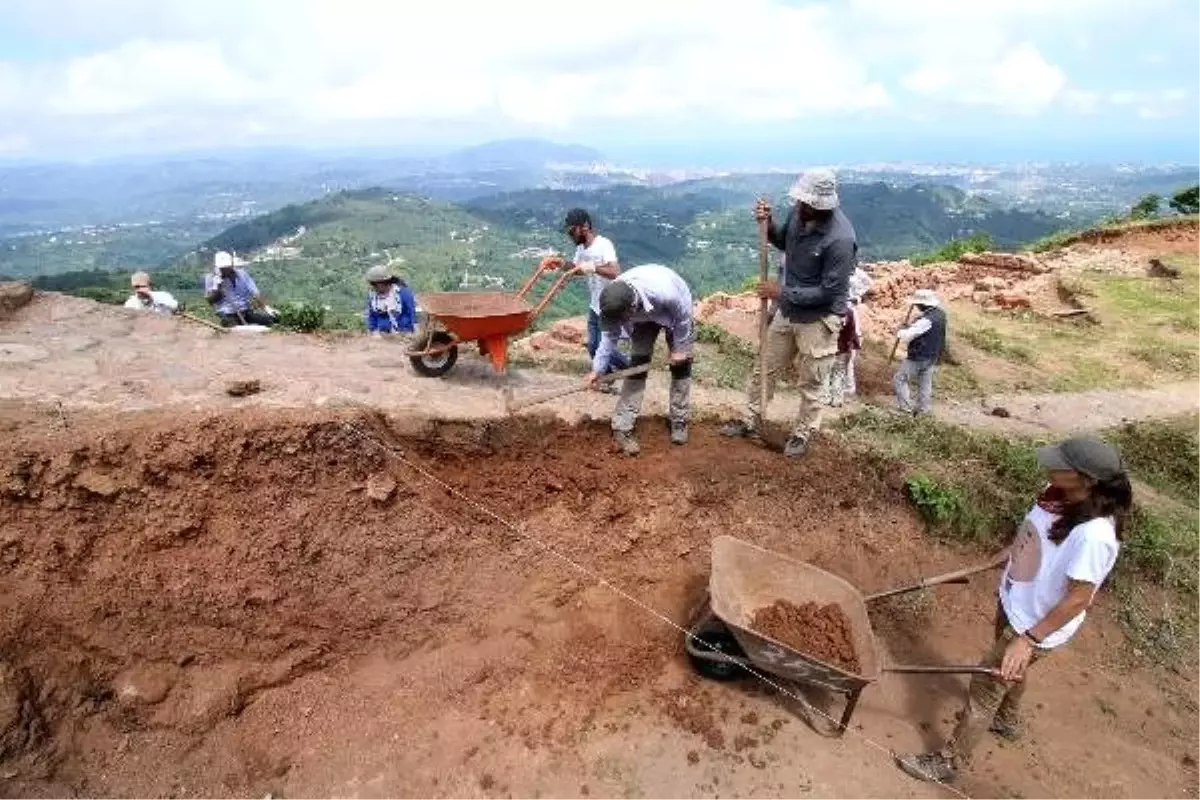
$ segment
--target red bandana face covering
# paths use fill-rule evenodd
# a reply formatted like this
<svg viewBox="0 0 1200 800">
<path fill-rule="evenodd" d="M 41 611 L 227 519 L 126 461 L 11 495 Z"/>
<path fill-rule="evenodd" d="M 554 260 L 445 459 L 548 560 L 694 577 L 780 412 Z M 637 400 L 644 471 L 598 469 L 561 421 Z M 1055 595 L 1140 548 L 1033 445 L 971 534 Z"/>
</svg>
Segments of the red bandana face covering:
<svg viewBox="0 0 1200 800">
<path fill-rule="evenodd" d="M 1061 515 L 1064 511 L 1066 507 L 1066 503 L 1063 491 L 1052 484 L 1047 484 L 1037 499 L 1037 505 L 1041 508 L 1049 513 L 1057 515 Z"/>
</svg>

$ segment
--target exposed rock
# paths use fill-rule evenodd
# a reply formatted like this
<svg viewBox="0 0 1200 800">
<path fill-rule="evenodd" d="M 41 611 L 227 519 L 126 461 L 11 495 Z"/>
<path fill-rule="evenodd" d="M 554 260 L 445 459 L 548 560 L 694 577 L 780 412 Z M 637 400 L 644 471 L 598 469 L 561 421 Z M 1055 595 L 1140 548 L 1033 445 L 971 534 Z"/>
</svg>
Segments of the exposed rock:
<svg viewBox="0 0 1200 800">
<path fill-rule="evenodd" d="M 0 282 L 0 320 L 8 316 L 31 301 L 33 296 L 33 288 L 30 283 L 20 282 Z"/>
<path fill-rule="evenodd" d="M 1007 418 L 1011 417 L 1011 413 L 1007 409 L 1003 407 L 995 407 L 989 412 L 993 417 L 1003 418 Z"/>
<path fill-rule="evenodd" d="M 178 679 L 179 670 L 174 664 L 148 663 L 138 665 L 118 675 L 113 684 L 113 689 L 118 701 L 126 705 L 154 705 L 164 700 Z"/>
<path fill-rule="evenodd" d="M 983 253 L 965 253 L 959 257 L 958 263 L 966 265 L 996 268 L 1038 274 L 1049 272 L 1049 268 L 1033 257 L 1016 254 L 985 252 Z"/>
<path fill-rule="evenodd" d="M 372 500 L 379 503 L 385 503 L 389 501 L 397 491 L 397 483 L 391 476 L 386 473 L 375 473 L 368 478 L 366 489 L 367 496 Z"/>
<path fill-rule="evenodd" d="M 227 384 L 226 389 L 227 394 L 234 397 L 239 397 L 251 395 L 259 393 L 262 389 L 261 382 L 255 378 L 250 380 L 245 380 L 233 381 Z"/>
<path fill-rule="evenodd" d="M 92 493 L 104 497 L 111 497 L 117 494 L 121 489 L 121 485 L 112 477 L 89 467 L 81 471 L 73 480 L 73 485 Z"/>
<path fill-rule="evenodd" d="M 1002 278 L 995 276 L 985 276 L 976 281 L 975 285 L 975 289 L 980 291 L 991 292 L 1003 289 L 1009 288 L 1009 282 Z"/>
<path fill-rule="evenodd" d="M 586 340 L 587 326 L 586 320 L 577 318 L 560 320 L 554 323 L 549 332 L 550 336 L 560 341 L 577 345 L 582 343 Z"/>
<path fill-rule="evenodd" d="M 0 760 L 17 755 L 29 748 L 37 745 L 44 734 L 44 726 L 35 704 L 36 692 L 29 676 L 25 671 L 0 661 Z"/>
<path fill-rule="evenodd" d="M 1009 310 L 1032 308 L 1032 303 L 1030 298 L 1027 294 L 1012 292 L 995 292 L 990 299 L 991 303 L 1002 309 Z"/>
<path fill-rule="evenodd" d="M 1156 258 L 1151 258 L 1147 270 L 1147 275 L 1151 277 L 1174 278 L 1179 278 L 1181 274 L 1180 269 L 1165 264 L 1160 260 Z"/>
</svg>

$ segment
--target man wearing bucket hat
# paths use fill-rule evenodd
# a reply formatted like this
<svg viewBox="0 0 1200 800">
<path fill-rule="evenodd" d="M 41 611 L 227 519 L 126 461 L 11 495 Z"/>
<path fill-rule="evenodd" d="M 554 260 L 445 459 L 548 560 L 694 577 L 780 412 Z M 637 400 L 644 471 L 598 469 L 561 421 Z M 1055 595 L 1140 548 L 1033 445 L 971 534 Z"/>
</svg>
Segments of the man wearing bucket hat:
<svg viewBox="0 0 1200 800">
<path fill-rule="evenodd" d="M 849 307 L 849 282 L 856 265 L 857 247 L 854 228 L 839 207 L 836 176 L 830 169 L 811 169 L 800 176 L 788 194 L 796 202 L 783 225 L 775 225 L 768 202 L 760 198 L 755 209 L 756 219 L 767 222 L 768 241 L 785 253 L 782 282 L 771 280 L 758 284 L 758 296 L 778 303 L 767 333 L 765 364 L 757 364 L 749 385 L 747 403 L 741 419 L 724 425 L 722 433 L 728 436 L 756 436 L 765 409 L 759 407 L 760 368 L 766 368 L 768 401 L 773 392 L 775 381 L 800 357 L 801 402 L 783 454 L 791 458 L 805 455 L 811 435 L 820 427 L 821 413 L 827 393 L 829 375 L 838 349 L 838 338 Z"/>
<path fill-rule="evenodd" d="M 222 327 L 234 327 L 244 325 L 273 326 L 276 322 L 276 317 L 267 306 L 252 277 L 243 267 L 236 263 L 232 253 L 220 251 L 215 254 L 213 272 L 205 277 L 205 296 L 217 315 Z"/>
<path fill-rule="evenodd" d="M 131 282 L 134 293 L 126 300 L 124 308 L 153 312 L 160 315 L 171 315 L 180 310 L 179 304 L 169 292 L 153 290 L 149 274 L 143 271 L 132 273 Z"/>
<path fill-rule="evenodd" d="M 373 336 L 381 336 L 385 334 L 405 334 L 412 333 L 415 327 L 416 311 L 415 297 L 412 291 L 403 280 L 394 274 L 390 267 L 376 264 L 367 270 L 365 277 L 370 287 L 365 314 L 365 319 L 368 330 Z"/>
<path fill-rule="evenodd" d="M 973 752 L 988 731 L 1013 742 L 1021 737 L 1020 704 L 1028 683 L 1027 668 L 1068 642 L 1080 628 L 1097 591 L 1115 565 L 1132 503 L 1132 490 L 1120 453 L 1108 443 L 1090 438 L 1072 438 L 1038 450 L 1037 459 L 1050 480 L 1021 525 L 1012 544 L 995 557 L 995 565 L 1005 567 L 999 585 L 993 644 L 980 664 L 997 670 L 996 676 L 976 675 L 972 678 L 966 703 L 951 739 L 942 750 L 898 757 L 898 767 L 914 778 L 942 783 L 951 782 L 970 761 Z"/>
<path fill-rule="evenodd" d="M 929 412 L 932 403 L 933 383 L 936 366 L 945 347 L 947 328 L 947 318 L 937 295 L 930 289 L 918 289 L 910 299 L 909 304 L 921 313 L 914 322 L 897 333 L 897 339 L 907 343 L 906 357 L 894 376 L 893 384 L 898 407 L 903 412 L 917 415 Z M 910 393 L 910 382 L 915 378 L 918 383 L 917 401 L 914 408 Z"/>
</svg>

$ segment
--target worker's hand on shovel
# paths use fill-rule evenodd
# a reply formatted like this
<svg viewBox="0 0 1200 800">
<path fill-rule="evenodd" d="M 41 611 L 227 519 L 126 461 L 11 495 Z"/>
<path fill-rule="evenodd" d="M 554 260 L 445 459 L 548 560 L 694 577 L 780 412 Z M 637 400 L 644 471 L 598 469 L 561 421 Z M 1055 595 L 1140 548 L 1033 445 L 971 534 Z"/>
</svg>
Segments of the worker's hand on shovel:
<svg viewBox="0 0 1200 800">
<path fill-rule="evenodd" d="M 1015 681 L 1021 679 L 1032 657 L 1034 646 L 1030 640 L 1022 635 L 1011 641 L 1006 648 L 1004 654 L 1000 668 L 1000 679 L 1007 681 Z"/>
<path fill-rule="evenodd" d="M 583 381 L 585 388 L 591 391 L 599 391 L 598 374 L 595 372 L 590 372 L 584 377 Z"/>
<path fill-rule="evenodd" d="M 781 289 L 780 284 L 776 281 L 769 280 L 759 282 L 756 288 L 756 292 L 758 297 L 769 300 L 777 300 L 781 293 Z"/>
<path fill-rule="evenodd" d="M 754 212 L 755 219 L 760 222 L 769 219 L 771 215 L 771 210 L 769 202 L 766 198 L 759 197 L 756 202 Z"/>
</svg>

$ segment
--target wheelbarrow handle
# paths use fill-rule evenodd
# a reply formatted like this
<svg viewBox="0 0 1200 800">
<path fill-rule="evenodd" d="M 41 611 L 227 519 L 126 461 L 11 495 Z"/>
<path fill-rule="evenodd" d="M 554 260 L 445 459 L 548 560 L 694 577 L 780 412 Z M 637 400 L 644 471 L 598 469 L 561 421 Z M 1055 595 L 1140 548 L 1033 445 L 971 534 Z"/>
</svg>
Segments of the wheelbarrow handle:
<svg viewBox="0 0 1200 800">
<path fill-rule="evenodd" d="M 901 674 L 977 674 L 986 675 L 1000 680 L 1000 670 L 995 667 L 976 665 L 896 665 L 882 668 L 881 672 Z M 1024 678 L 1018 678 L 1018 682 Z"/>
<path fill-rule="evenodd" d="M 1003 562 L 993 561 L 986 564 L 966 568 L 922 579 L 916 583 L 868 595 L 863 599 L 867 602 L 919 590 L 933 586 L 951 583 L 967 583 L 969 576 L 999 567 Z"/>
</svg>

